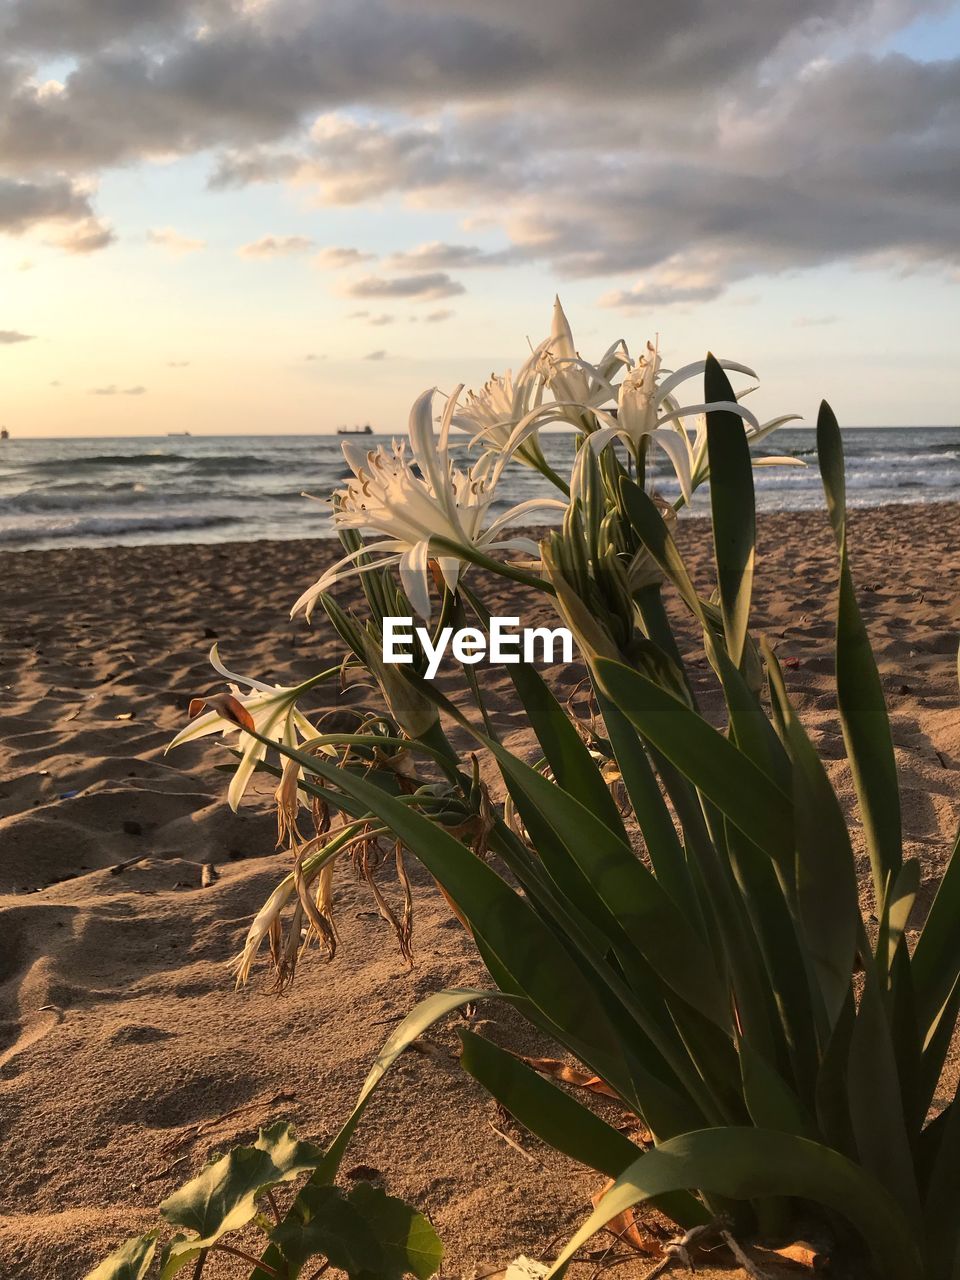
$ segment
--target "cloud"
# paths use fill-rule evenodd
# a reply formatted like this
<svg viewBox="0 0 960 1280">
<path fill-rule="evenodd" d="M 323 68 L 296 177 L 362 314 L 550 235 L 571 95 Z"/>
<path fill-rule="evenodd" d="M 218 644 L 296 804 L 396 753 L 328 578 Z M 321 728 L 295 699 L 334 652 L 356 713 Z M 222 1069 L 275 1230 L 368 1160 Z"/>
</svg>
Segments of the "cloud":
<svg viewBox="0 0 960 1280">
<path fill-rule="evenodd" d="M 374 326 L 386 326 L 395 323 L 395 316 L 385 313 L 369 317 L 369 323 Z"/>
<path fill-rule="evenodd" d="M 89 195 L 72 181 L 62 178 L 48 178 L 36 181 L 5 177 L 0 172 L 0 231 L 15 235 L 24 233 L 36 226 L 52 223 L 82 223 L 94 216 Z"/>
<path fill-rule="evenodd" d="M 424 322 L 429 323 L 439 323 L 444 322 L 454 316 L 455 312 L 449 309 L 439 309 L 429 313 L 424 318 Z"/>
<path fill-rule="evenodd" d="M 494 251 L 485 250 L 473 245 L 462 245 L 440 242 L 430 242 L 418 246 L 413 249 L 391 255 L 387 262 L 389 268 L 395 270 L 408 270 L 465 269 L 508 266 L 522 259 L 524 251 L 516 246 Z"/>
<path fill-rule="evenodd" d="M 308 251 L 314 246 L 314 241 L 308 237 L 297 235 L 280 236 L 266 235 L 241 247 L 236 251 L 240 257 L 248 259 L 260 259 L 300 254 Z"/>
<path fill-rule="evenodd" d="M 147 393 L 147 388 L 141 385 L 137 385 L 126 388 L 121 388 L 114 384 L 110 384 L 100 387 L 92 388 L 90 394 L 103 397 L 111 397 L 119 395 L 136 397 L 141 396 Z"/>
<path fill-rule="evenodd" d="M 35 335 L 28 334 L 15 330 L 0 330 L 0 345 L 13 345 L 34 340 Z"/>
<path fill-rule="evenodd" d="M 399 298 L 425 301 L 459 295 L 465 293 L 465 288 L 443 271 L 408 276 L 390 277 L 366 276 L 349 284 L 345 291 L 348 296 L 359 298 Z"/>
<path fill-rule="evenodd" d="M 186 154 L 217 146 L 240 148 L 239 163 L 248 162 L 250 149 L 290 138 L 310 115 L 359 103 L 384 110 L 445 108 L 448 104 L 516 100 L 519 111 L 546 106 L 552 114 L 560 85 L 565 100 L 581 106 L 599 99 L 661 104 L 665 115 L 708 111 L 739 79 L 755 77 L 766 63 L 828 44 L 831 39 L 871 23 L 869 35 L 878 37 L 905 20 L 941 6 L 932 0 L 817 0 L 799 8 L 794 0 L 719 6 L 711 0 L 688 0 L 657 11 L 654 39 L 648 22 L 637 20 L 636 0 L 557 0 L 552 4 L 489 0 L 482 6 L 426 0 L 331 0 L 321 6 L 286 0 L 256 5 L 221 0 L 12 0 L 0 22 L 0 49 L 76 55 L 61 92 L 51 93 L 33 79 L 27 58 L 10 65 L 5 78 L 7 128 L 0 135 L 0 153 L 32 165 L 68 169 L 123 163 L 149 155 Z"/>
<path fill-rule="evenodd" d="M 331 247 L 322 248 L 313 259 L 313 264 L 322 269 L 333 270 L 338 270 L 361 264 L 375 259 L 376 255 L 361 251 L 353 247 Z"/>
<path fill-rule="evenodd" d="M 48 243 L 70 254 L 83 255 L 99 251 L 113 244 L 117 235 L 109 225 L 94 217 L 85 219 L 61 233 L 51 238 Z"/>
<path fill-rule="evenodd" d="M 167 367 L 173 369 L 180 369 L 188 367 L 191 365 L 191 361 L 187 360 L 173 360 L 167 362 Z"/>
<path fill-rule="evenodd" d="M 364 360 L 378 362 L 387 358 L 387 352 L 383 349 L 378 349 L 371 352 L 364 357 Z"/>
<path fill-rule="evenodd" d="M 55 218 L 79 243 L 101 248 L 113 234 L 78 230 L 94 211 L 90 178 L 106 168 L 180 156 L 212 155 L 210 186 L 225 189 L 266 182 L 291 184 L 300 199 L 341 206 L 394 202 L 492 230 L 508 243 L 498 250 L 440 240 L 398 252 L 357 298 L 430 297 L 399 282 L 436 277 L 441 298 L 464 290 L 447 273 L 534 263 L 560 276 L 595 279 L 606 304 L 633 310 L 707 301 L 738 281 L 837 262 L 863 262 L 897 271 L 934 268 L 949 276 L 960 264 L 955 212 L 960 191 L 960 57 L 920 61 L 897 54 L 857 53 L 888 48 L 891 34 L 924 14 L 943 12 L 947 0 L 769 0 L 730 6 L 687 0 L 658 10 L 654 36 L 632 0 L 562 0 L 517 5 L 516 0 L 330 0 L 322 6 L 290 0 L 7 0 L 0 24 L 0 229 L 20 234 Z M 322 250 L 317 265 L 333 270 L 370 260 L 359 249 Z M 58 84 L 36 73 L 37 60 L 63 77 Z"/>
<path fill-rule="evenodd" d="M 204 250 L 207 246 L 204 240 L 183 235 L 174 228 L 168 226 L 159 228 L 149 228 L 146 235 L 147 242 L 152 245 L 164 249 L 171 257 L 178 258 Z"/>
<path fill-rule="evenodd" d="M 84 52 L 135 35 L 152 36 L 184 29 L 191 19 L 196 20 L 206 13 L 227 12 L 228 3 L 199 3 L 195 0 L 56 0 L 10 0 L 0 32 L 10 46 L 51 54 Z"/>
</svg>

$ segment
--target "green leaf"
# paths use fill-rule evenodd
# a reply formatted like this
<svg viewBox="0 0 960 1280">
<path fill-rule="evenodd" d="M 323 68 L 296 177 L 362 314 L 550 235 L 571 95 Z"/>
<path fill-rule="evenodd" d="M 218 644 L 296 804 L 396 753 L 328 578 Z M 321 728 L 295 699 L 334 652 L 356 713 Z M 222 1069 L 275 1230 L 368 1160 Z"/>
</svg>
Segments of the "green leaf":
<svg viewBox="0 0 960 1280">
<path fill-rule="evenodd" d="M 136 1237 L 130 1238 L 107 1258 L 85 1276 L 84 1280 L 142 1280 L 150 1267 L 157 1245 L 157 1231 L 152 1231 Z"/>
<path fill-rule="evenodd" d="M 698 919 L 698 908 L 682 845 L 645 749 L 634 727 L 618 708 L 606 698 L 598 686 L 596 690 L 598 704 L 617 764 L 658 881 L 692 924 Z"/>
<path fill-rule="evenodd" d="M 828 1031 L 835 1025 L 849 992 L 861 920 L 855 865 L 844 815 L 828 776 L 789 700 L 779 664 L 771 648 L 763 645 L 771 689 L 792 757 L 793 773 L 796 908 L 825 1009 Z"/>
<path fill-rule="evenodd" d="M 502 997 L 500 992 L 470 988 L 456 988 L 439 992 L 418 1003 L 385 1041 L 365 1080 L 351 1114 L 340 1130 L 327 1152 L 313 1182 L 331 1182 L 336 1176 L 345 1151 L 370 1098 L 387 1072 L 406 1049 L 432 1025 L 455 1010 L 471 1002 Z"/>
<path fill-rule="evenodd" d="M 371 1236 L 379 1245 L 383 1260 L 376 1272 L 376 1280 L 399 1280 L 406 1275 L 413 1275 L 418 1280 L 427 1280 L 439 1270 L 443 1255 L 442 1243 L 427 1218 L 399 1199 L 388 1195 L 380 1188 L 361 1182 L 351 1192 L 349 1202 L 365 1220 Z"/>
<path fill-rule="evenodd" d="M 196 1237 L 185 1242 L 185 1246 L 194 1249 L 209 1247 L 225 1233 L 243 1226 L 255 1217 L 257 1197 L 267 1188 L 296 1178 L 299 1174 L 316 1169 L 324 1157 L 324 1152 L 311 1144 L 296 1141 L 289 1125 L 281 1122 L 262 1132 L 254 1147 L 237 1147 L 205 1168 L 202 1173 L 175 1192 L 160 1205 L 160 1213 L 170 1224 L 196 1232 Z"/>
<path fill-rule="evenodd" d="M 920 1216 L 920 1202 L 912 1156 L 911 1137 L 907 1128 L 894 1046 L 880 988 L 881 976 L 870 956 L 866 956 L 867 975 L 851 1034 L 847 1078 L 847 1088 L 851 1121 L 858 1154 L 863 1167 L 894 1194 L 903 1210 L 918 1224 Z"/>
<path fill-rule="evenodd" d="M 817 445 L 821 475 L 840 560 L 836 647 L 836 674 L 837 698 L 845 743 L 861 811 L 867 848 L 870 856 L 876 901 L 882 903 L 888 883 L 898 875 L 902 859 L 901 818 L 898 777 L 888 716 L 878 671 L 857 603 L 848 557 L 847 542 L 843 448 L 839 426 L 829 405 L 823 401 L 818 418 Z"/>
<path fill-rule="evenodd" d="M 508 667 L 511 678 L 554 776 L 559 784 L 584 805 L 615 834 L 624 837 L 624 826 L 618 810 L 594 760 L 572 723 L 538 672 L 525 664 L 515 664 Z"/>
<path fill-rule="evenodd" d="M 789 798 L 748 758 L 701 717 L 646 677 L 616 662 L 600 658 L 595 663 L 597 677 L 606 694 L 636 726 L 642 735 L 715 805 L 743 833 L 778 862 L 789 862 L 792 857 L 792 808 Z"/>
<path fill-rule="evenodd" d="M 657 506 L 639 485 L 625 477 L 620 480 L 620 497 L 623 508 L 635 532 L 665 575 L 676 587 L 681 597 L 703 626 L 708 626 L 703 604 L 698 595 L 681 555 Z"/>
<path fill-rule="evenodd" d="M 939 1024 L 941 1015 L 960 977 L 960 836 L 958 836 L 945 872 L 916 945 L 911 964 L 918 1022 L 923 1040 L 928 1041 Z"/>
<path fill-rule="evenodd" d="M 341 1128 L 310 1181 L 294 1202 L 284 1220 L 284 1224 L 301 1225 L 308 1219 L 309 1211 L 302 1200 L 308 1188 L 331 1184 L 336 1177 L 345 1152 L 371 1097 L 388 1071 L 410 1044 L 432 1025 L 454 1010 L 474 1001 L 493 998 L 504 998 L 500 992 L 468 988 L 459 988 L 439 992 L 420 1002 L 403 1020 L 385 1042 L 363 1084 L 352 1112 Z M 277 1244 L 271 1243 L 261 1258 L 264 1263 L 275 1268 L 284 1265 L 284 1259 Z M 270 1280 L 268 1273 L 258 1267 L 251 1274 L 248 1280 Z"/>
<path fill-rule="evenodd" d="M 189 1237 L 182 1233 L 177 1233 L 166 1243 L 161 1252 L 159 1280 L 170 1280 L 199 1257 L 204 1250 L 194 1244 L 195 1237 Z"/>
<path fill-rule="evenodd" d="M 254 1148 L 266 1152 L 286 1183 L 303 1173 L 314 1170 L 326 1159 L 324 1150 L 309 1142 L 297 1139 L 294 1128 L 287 1122 L 280 1121 L 265 1129 L 261 1129 Z"/>
<path fill-rule="evenodd" d="M 742 419 L 731 410 L 716 410 L 707 413 L 707 441 L 712 521 L 720 600 L 727 650 L 734 665 L 740 667 L 748 630 L 755 554 L 755 506 L 753 476 L 750 453 Z M 736 397 L 724 371 L 712 354 L 707 354 L 705 370 L 705 402 L 735 401 Z"/>
<path fill-rule="evenodd" d="M 846 1219 L 862 1238 L 883 1280 L 924 1280 L 925 1273 L 911 1230 L 896 1201 L 874 1180 L 850 1160 L 827 1147 L 793 1135 L 768 1130 L 733 1127 L 704 1130 L 674 1138 L 642 1156 L 622 1174 L 556 1260 L 547 1278 L 562 1274 L 573 1255 L 613 1217 L 639 1203 L 688 1186 L 741 1201 L 771 1196 L 792 1196 L 819 1203 Z"/>
<path fill-rule="evenodd" d="M 502 747 L 496 747 L 495 756 L 509 781 L 524 793 L 542 821 L 562 843 L 606 907 L 664 983 L 719 1026 L 727 1029 L 730 1021 L 726 995 L 713 970 L 709 951 L 657 880 L 623 840 L 612 834 L 588 809 Z"/>
<path fill-rule="evenodd" d="M 960 1165 L 960 1108 L 955 1098 L 946 1108 L 937 1126 L 936 1152 L 929 1177 L 924 1204 L 924 1218 L 928 1241 L 928 1252 L 932 1272 L 937 1275 L 952 1275 L 950 1268 L 956 1251 L 960 1248 L 957 1229 L 957 1170 Z"/>
<path fill-rule="evenodd" d="M 307 1185 L 300 1194 L 299 1203 L 303 1218 L 288 1217 L 271 1232 L 271 1239 L 280 1249 L 286 1259 L 298 1272 L 309 1259 L 323 1257 L 334 1267 L 355 1276 L 363 1272 L 378 1272 L 384 1265 L 383 1252 L 376 1238 L 371 1234 L 367 1220 L 347 1199 L 343 1191 L 331 1185 Z"/>
<path fill-rule="evenodd" d="M 524 1127 L 563 1154 L 612 1178 L 616 1178 L 637 1158 L 638 1148 L 628 1139 L 564 1091 L 549 1082 L 515 1057 L 492 1042 L 462 1028 L 459 1034 L 463 1045 L 461 1065 Z M 685 1228 L 709 1219 L 704 1207 L 692 1196 L 685 1193 L 663 1198 L 656 1206 Z"/>
<path fill-rule="evenodd" d="M 816 1124 L 796 1093 L 767 1061 L 753 1049 L 748 1040 L 742 1040 L 738 1046 L 744 1096 L 751 1119 L 758 1128 L 771 1129 L 815 1140 L 819 1138 Z"/>
</svg>

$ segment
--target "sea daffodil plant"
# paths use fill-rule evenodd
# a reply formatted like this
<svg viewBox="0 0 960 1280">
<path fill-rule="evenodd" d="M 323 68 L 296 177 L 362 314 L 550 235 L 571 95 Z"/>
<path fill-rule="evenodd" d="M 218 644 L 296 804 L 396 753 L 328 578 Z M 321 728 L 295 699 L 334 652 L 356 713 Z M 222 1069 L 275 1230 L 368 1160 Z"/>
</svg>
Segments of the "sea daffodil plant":
<svg viewBox="0 0 960 1280">
<path fill-rule="evenodd" d="M 835 1258 L 882 1280 L 956 1280 L 960 1246 L 955 1203 L 960 1174 L 960 1097 L 934 1106 L 960 1009 L 960 856 L 952 857 L 924 927 L 908 947 L 906 930 L 920 882 L 920 866 L 903 852 L 896 764 L 883 696 L 849 572 L 841 433 L 827 405 L 818 419 L 818 457 L 839 558 L 837 693 L 877 910 L 872 927 L 861 911 L 849 818 L 806 733 L 773 649 L 750 631 L 756 526 L 752 447 L 769 429 L 743 408 L 722 364 L 711 357 L 666 375 L 652 345 L 635 365 L 617 342 L 595 368 L 580 360 L 561 310 L 538 360 L 540 382 L 507 436 L 496 421 L 479 432 L 486 453 L 481 474 L 454 469 L 448 445 L 460 390 L 449 396 L 435 443 L 430 391 L 411 414 L 412 471 L 400 449 L 352 464 L 355 476 L 332 509 L 347 554 L 297 604 L 324 612 L 363 670 L 367 649 L 330 593 L 343 571 L 360 575 L 373 630 L 399 591 L 422 617 L 458 618 L 489 626 L 482 585 L 464 577 L 473 562 L 521 582 L 554 605 L 577 638 L 593 706 L 586 719 L 561 705 L 532 665 L 505 666 L 530 733 L 531 751 L 508 750 L 472 664 L 451 671 L 442 691 L 407 667 L 399 676 L 437 711 L 403 730 L 385 710 L 377 733 L 318 733 L 308 750 L 239 721 L 264 751 L 258 765 L 278 776 L 296 769 L 298 792 L 324 811 L 310 850 L 310 875 L 356 840 L 404 850 L 425 867 L 475 941 L 490 976 L 489 990 L 439 992 L 413 1012 L 387 1044 L 342 1132 L 344 1145 L 387 1065 L 431 1022 L 469 1001 L 507 999 L 641 1121 L 635 1140 L 491 1041 L 462 1030 L 463 1065 L 524 1127 L 614 1183 L 552 1267 L 557 1275 L 595 1229 L 648 1199 L 687 1234 L 715 1225 L 742 1238 L 788 1241 L 812 1223 Z M 575 428 L 579 444 L 559 527 L 536 542 L 505 537 L 505 517 L 490 518 L 496 487 L 524 441 L 557 420 Z M 683 446 L 670 451 L 685 500 L 708 477 L 716 575 L 706 589 L 690 575 L 682 553 L 683 521 L 644 487 L 644 448 L 665 430 Z M 262 938 L 275 939 L 283 910 L 303 911 L 304 848 L 293 847 L 294 869 L 256 921 L 241 966 L 245 975 Z M 694 623 L 726 722 L 706 718 L 670 614 L 681 607 Z M 703 398 L 683 407 L 673 393 L 702 371 Z M 499 773 L 498 789 L 484 783 L 479 754 Z"/>
</svg>

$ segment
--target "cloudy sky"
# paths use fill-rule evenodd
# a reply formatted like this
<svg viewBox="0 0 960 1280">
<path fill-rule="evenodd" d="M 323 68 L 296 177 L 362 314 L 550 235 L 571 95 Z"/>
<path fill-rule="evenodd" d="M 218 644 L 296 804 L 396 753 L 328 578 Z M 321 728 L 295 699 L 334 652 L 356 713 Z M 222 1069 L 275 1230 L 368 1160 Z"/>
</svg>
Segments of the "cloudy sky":
<svg viewBox="0 0 960 1280">
<path fill-rule="evenodd" d="M 849 424 L 939 424 L 959 421 L 956 339 L 960 317 L 960 5 L 946 0 L 673 0 L 211 0 L 0 0 L 0 419 L 18 435 L 191 431 L 312 431 L 368 419 L 381 430 L 401 429 L 415 393 L 516 366 L 548 329 L 553 294 L 559 291 L 587 359 L 623 335 L 633 351 L 657 333 L 666 365 L 697 358 L 706 349 L 755 365 L 764 382 L 762 410 L 812 412 L 826 394 Z"/>
</svg>

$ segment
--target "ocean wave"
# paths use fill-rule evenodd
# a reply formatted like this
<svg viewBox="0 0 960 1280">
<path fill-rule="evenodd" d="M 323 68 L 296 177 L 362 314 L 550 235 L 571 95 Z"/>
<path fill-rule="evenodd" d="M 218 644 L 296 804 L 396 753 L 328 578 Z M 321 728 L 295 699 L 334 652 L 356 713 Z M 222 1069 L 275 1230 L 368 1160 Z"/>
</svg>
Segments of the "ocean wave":
<svg viewBox="0 0 960 1280">
<path fill-rule="evenodd" d="M 9 545 L 90 538 L 106 538 L 132 534 L 157 535 L 181 531 L 210 529 L 240 523 L 240 518 L 235 516 L 206 514 L 170 514 L 153 516 L 82 516 L 60 521 L 33 521 L 4 526 L 0 523 L 0 545 Z"/>
<path fill-rule="evenodd" d="M 57 457 L 33 460 L 23 465 L 21 470 L 42 472 L 50 474 L 69 473 L 74 471 L 110 467 L 168 465 L 172 463 L 191 463 L 197 460 L 187 455 L 155 451 L 145 453 L 123 454 L 86 454 L 80 453 L 72 457 Z"/>
</svg>

